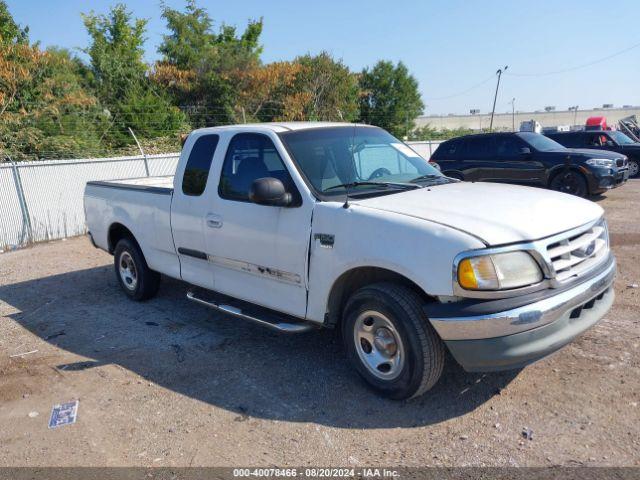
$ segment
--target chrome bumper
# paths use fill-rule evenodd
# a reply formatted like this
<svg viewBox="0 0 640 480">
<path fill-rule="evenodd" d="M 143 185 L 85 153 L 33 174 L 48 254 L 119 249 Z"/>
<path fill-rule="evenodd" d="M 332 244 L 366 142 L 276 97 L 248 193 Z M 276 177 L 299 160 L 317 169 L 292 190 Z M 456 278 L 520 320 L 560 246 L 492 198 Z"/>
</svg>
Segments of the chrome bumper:
<svg viewBox="0 0 640 480">
<path fill-rule="evenodd" d="M 444 341 L 455 340 L 462 340 L 485 339 L 508 336 L 548 325 L 561 319 L 575 310 L 584 306 L 604 293 L 612 286 L 616 270 L 615 258 L 608 267 L 596 276 L 570 289 L 531 304 L 505 311 L 474 316 L 467 316 L 440 318 L 430 318 L 431 324 Z"/>
</svg>

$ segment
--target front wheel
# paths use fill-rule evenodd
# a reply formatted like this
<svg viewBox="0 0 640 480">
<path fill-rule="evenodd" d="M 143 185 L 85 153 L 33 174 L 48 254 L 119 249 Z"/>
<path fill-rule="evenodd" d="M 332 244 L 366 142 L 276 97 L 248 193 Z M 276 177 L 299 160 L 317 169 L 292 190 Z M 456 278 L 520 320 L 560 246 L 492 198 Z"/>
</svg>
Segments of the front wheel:
<svg viewBox="0 0 640 480">
<path fill-rule="evenodd" d="M 556 174 L 552 179 L 550 183 L 550 188 L 557 191 L 581 197 L 587 196 L 588 192 L 588 184 L 583 174 L 573 170 L 563 170 Z"/>
<path fill-rule="evenodd" d="M 353 366 L 368 384 L 384 396 L 395 399 L 405 399 L 421 395 L 434 386 L 441 375 L 444 363 L 444 345 L 431 325 L 422 309 L 423 299 L 412 290 L 406 287 L 389 283 L 379 283 L 361 288 L 350 298 L 345 309 L 342 326 L 342 334 L 346 353 Z"/>
<path fill-rule="evenodd" d="M 114 264 L 116 276 L 121 287 L 127 296 L 132 299 L 138 301 L 143 301 L 152 298 L 158 292 L 160 281 L 160 274 L 150 269 L 147 264 L 142 252 L 136 243 L 128 238 L 123 238 L 117 244 L 114 253 Z"/>
<path fill-rule="evenodd" d="M 638 176 L 639 172 L 639 163 L 637 159 L 629 159 L 628 162 L 629 174 L 629 178 L 634 178 Z"/>
</svg>

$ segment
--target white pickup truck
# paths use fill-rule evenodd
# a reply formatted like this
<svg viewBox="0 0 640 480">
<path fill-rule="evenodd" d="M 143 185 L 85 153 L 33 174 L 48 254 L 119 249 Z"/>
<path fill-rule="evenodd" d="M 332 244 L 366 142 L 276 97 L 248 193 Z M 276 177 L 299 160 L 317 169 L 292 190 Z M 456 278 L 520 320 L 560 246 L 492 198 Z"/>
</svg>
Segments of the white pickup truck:
<svg viewBox="0 0 640 480">
<path fill-rule="evenodd" d="M 320 327 L 341 329 L 346 354 L 362 377 L 381 394 L 398 399 L 420 395 L 432 387 L 441 375 L 446 349 L 468 372 L 520 368 L 556 350 L 596 323 L 612 305 L 615 266 L 602 209 L 590 201 L 542 189 L 486 183 L 466 183 L 445 177 L 411 149 L 380 128 L 336 123 L 276 123 L 207 128 L 194 131 L 186 140 L 175 176 L 87 183 L 85 195 L 85 213 L 92 243 L 114 255 L 115 273 L 125 293 L 133 300 L 148 300 L 157 293 L 161 274 L 190 283 L 189 299 L 217 310 L 285 332 L 304 332 Z"/>
</svg>

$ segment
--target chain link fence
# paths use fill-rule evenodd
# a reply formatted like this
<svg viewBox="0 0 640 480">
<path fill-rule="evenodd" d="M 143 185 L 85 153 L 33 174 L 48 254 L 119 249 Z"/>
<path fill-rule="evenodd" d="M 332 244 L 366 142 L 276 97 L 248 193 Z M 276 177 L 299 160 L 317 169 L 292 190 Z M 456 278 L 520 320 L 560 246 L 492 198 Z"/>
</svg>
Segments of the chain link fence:
<svg viewBox="0 0 640 480">
<path fill-rule="evenodd" d="M 0 164 L 0 250 L 4 251 L 28 245 L 32 243 L 70 237 L 86 233 L 85 217 L 83 206 L 83 196 L 86 182 L 96 180 L 110 180 L 150 176 L 162 176 L 174 174 L 179 156 L 178 152 L 155 155 L 83 159 L 16 162 L 9 159 Z M 415 150 L 426 159 L 430 158 L 441 141 L 423 141 L 421 142 L 406 142 Z"/>
<path fill-rule="evenodd" d="M 151 176 L 173 175 L 178 161 L 179 153 L 170 154 L 89 159 L 55 160 L 24 162 L 14 162 L 9 159 L 0 164 L 0 250 L 6 250 L 20 247 L 36 242 L 65 238 L 86 233 L 83 199 L 84 189 L 87 181 L 116 179 Z"/>
</svg>

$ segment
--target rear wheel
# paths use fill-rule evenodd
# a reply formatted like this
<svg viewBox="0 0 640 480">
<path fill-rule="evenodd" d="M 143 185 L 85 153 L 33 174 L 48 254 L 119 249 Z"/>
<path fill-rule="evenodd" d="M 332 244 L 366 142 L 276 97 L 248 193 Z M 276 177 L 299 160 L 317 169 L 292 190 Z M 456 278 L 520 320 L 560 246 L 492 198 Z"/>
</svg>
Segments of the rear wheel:
<svg viewBox="0 0 640 480">
<path fill-rule="evenodd" d="M 345 309 L 342 327 L 342 335 L 347 356 L 354 367 L 367 383 L 382 395 L 395 399 L 405 399 L 421 395 L 434 386 L 442 373 L 444 361 L 444 345 L 430 324 L 422 309 L 423 299 L 412 290 L 403 286 L 389 283 L 378 283 L 359 289 L 349 300 Z"/>
<path fill-rule="evenodd" d="M 139 247 L 135 242 L 128 238 L 120 240 L 117 244 L 114 253 L 114 264 L 116 276 L 121 287 L 127 296 L 132 299 L 138 301 L 143 301 L 151 298 L 156 295 L 159 288 L 160 280 L 160 274 L 154 271 L 149 268 Z"/>
<path fill-rule="evenodd" d="M 637 159 L 629 159 L 628 161 L 629 173 L 629 178 L 633 178 L 638 176 L 639 172 L 639 163 Z"/>
<path fill-rule="evenodd" d="M 588 193 L 588 187 L 586 179 L 581 173 L 574 170 L 563 170 L 556 174 L 552 179 L 549 186 L 553 190 L 581 197 L 585 197 Z"/>
</svg>

